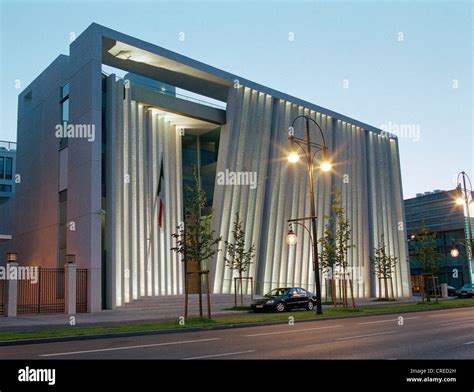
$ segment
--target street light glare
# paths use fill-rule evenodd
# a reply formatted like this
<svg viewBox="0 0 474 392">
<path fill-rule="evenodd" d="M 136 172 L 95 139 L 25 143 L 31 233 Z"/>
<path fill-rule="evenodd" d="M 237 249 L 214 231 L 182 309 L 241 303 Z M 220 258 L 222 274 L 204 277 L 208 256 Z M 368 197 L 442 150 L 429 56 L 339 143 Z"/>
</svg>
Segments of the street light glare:
<svg viewBox="0 0 474 392">
<path fill-rule="evenodd" d="M 320 168 L 323 172 L 327 172 L 331 170 L 332 168 L 332 164 L 328 161 L 326 161 L 322 163 Z"/>
<path fill-rule="evenodd" d="M 294 151 L 292 151 L 288 156 L 288 161 L 291 163 L 295 163 L 299 161 L 299 155 Z"/>
<path fill-rule="evenodd" d="M 456 200 L 456 204 L 458 205 L 462 205 L 464 202 L 464 200 L 460 197 L 459 196 Z"/>
</svg>

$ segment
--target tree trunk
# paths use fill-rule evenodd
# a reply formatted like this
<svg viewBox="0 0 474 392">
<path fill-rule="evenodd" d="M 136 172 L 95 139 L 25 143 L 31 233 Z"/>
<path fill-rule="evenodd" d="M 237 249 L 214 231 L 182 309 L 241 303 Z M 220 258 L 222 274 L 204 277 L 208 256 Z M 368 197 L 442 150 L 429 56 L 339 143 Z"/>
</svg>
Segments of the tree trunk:
<svg viewBox="0 0 474 392">
<path fill-rule="evenodd" d="M 382 299 L 382 289 L 381 282 L 381 278 L 379 275 L 378 280 L 378 298 L 381 299 Z"/>
<path fill-rule="evenodd" d="M 388 286 L 387 280 L 387 276 L 385 274 L 384 279 L 384 283 L 385 299 L 387 300 L 389 299 Z"/>
<path fill-rule="evenodd" d="M 390 277 L 390 282 L 392 297 L 393 300 L 395 300 L 394 292 L 393 279 L 391 275 Z"/>
<path fill-rule="evenodd" d="M 240 288 L 240 299 L 241 305 L 243 308 L 243 280 L 242 273 L 243 272 L 239 271 Z"/>
</svg>

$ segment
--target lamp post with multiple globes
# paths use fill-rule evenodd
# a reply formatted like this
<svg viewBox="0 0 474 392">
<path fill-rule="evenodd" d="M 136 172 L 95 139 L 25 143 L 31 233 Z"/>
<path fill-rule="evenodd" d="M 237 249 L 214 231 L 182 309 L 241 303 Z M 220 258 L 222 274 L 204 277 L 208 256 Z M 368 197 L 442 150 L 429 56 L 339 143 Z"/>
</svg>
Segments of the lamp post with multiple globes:
<svg viewBox="0 0 474 392">
<path fill-rule="evenodd" d="M 303 220 L 311 220 L 311 226 L 312 250 L 314 276 L 316 292 L 316 314 L 322 314 L 321 291 L 321 286 L 319 268 L 317 242 L 317 220 L 315 208 L 314 183 L 314 168 L 315 170 L 314 159 L 317 153 L 322 151 L 322 160 L 319 169 L 323 172 L 329 172 L 332 168 L 331 162 L 327 159 L 327 152 L 328 148 L 326 144 L 323 131 L 317 122 L 309 116 L 301 115 L 295 118 L 288 130 L 290 143 L 290 152 L 287 159 L 291 163 L 297 163 L 301 157 L 295 147 L 298 146 L 301 150 L 306 161 L 309 181 L 310 205 L 311 216 L 307 217 L 290 219 L 288 223 L 296 223 Z M 294 135 L 294 124 L 299 120 L 305 120 L 305 124 L 306 138 L 299 138 Z M 311 141 L 310 132 L 310 123 L 315 125 L 321 134 L 322 144 Z M 291 225 L 287 237 L 288 244 L 293 245 L 297 242 L 297 237 Z M 302 225 L 308 230 L 306 226 Z"/>
</svg>

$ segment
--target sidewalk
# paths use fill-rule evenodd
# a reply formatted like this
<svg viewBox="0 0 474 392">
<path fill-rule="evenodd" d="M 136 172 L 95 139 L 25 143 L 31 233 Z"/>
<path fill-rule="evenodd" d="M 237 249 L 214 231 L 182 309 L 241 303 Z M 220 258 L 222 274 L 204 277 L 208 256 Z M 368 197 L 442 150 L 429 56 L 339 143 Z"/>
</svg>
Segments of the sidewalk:
<svg viewBox="0 0 474 392">
<path fill-rule="evenodd" d="M 131 324 L 178 319 L 184 313 L 184 296 L 161 297 L 145 298 L 115 310 L 105 310 L 95 313 L 81 313 L 74 316 L 76 326 L 108 326 L 124 324 Z M 0 331 L 28 331 L 70 326 L 70 316 L 63 314 L 36 314 L 32 315 L 19 316 L 15 318 L 0 317 Z M 234 295 L 211 295 L 212 317 L 245 313 L 238 311 L 224 310 L 234 306 Z M 373 298 L 356 300 L 356 307 L 366 307 L 409 304 L 420 302 L 421 297 L 410 297 L 391 302 L 377 302 Z M 197 296 L 191 296 L 189 317 L 197 317 L 199 313 Z M 206 318 L 207 307 L 204 295 L 203 311 Z M 250 297 L 246 296 L 244 300 L 245 305 L 250 303 Z M 322 309 L 331 309 L 332 305 L 324 305 Z M 440 301 L 448 301 L 451 299 L 440 299 Z"/>
</svg>

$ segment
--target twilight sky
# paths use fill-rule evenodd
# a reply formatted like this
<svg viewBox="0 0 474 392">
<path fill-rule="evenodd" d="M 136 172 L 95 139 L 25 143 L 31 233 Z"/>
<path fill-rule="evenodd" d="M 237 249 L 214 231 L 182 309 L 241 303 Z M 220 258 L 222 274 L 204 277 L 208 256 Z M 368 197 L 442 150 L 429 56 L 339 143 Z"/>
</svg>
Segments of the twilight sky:
<svg viewBox="0 0 474 392">
<path fill-rule="evenodd" d="M 142 39 L 362 121 L 395 133 L 401 126 L 405 131 L 399 135 L 404 193 L 405 198 L 429 190 L 455 188 L 455 174 L 464 169 L 474 178 L 473 141 L 473 7 L 472 2 L 430 1 L 421 2 L 399 1 L 348 1 L 344 2 L 296 1 L 142 1 L 23 1 L 0 0 L 1 67 L 0 82 L 0 140 L 16 140 L 17 95 L 60 53 L 67 54 L 71 33 L 79 35 L 92 21 Z"/>
</svg>

